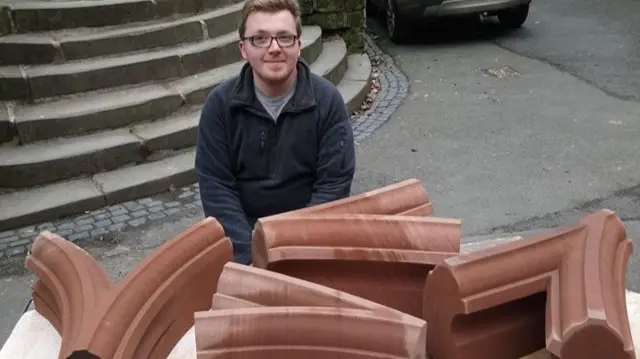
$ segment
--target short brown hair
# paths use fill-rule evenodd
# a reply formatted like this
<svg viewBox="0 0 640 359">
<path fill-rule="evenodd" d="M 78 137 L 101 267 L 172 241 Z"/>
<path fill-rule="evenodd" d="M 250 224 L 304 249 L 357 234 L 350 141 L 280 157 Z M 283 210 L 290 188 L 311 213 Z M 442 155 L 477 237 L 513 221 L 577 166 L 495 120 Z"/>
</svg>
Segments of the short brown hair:
<svg viewBox="0 0 640 359">
<path fill-rule="evenodd" d="M 265 12 L 274 13 L 286 10 L 290 12 L 294 17 L 296 25 L 296 35 L 300 36 L 302 31 L 300 7 L 297 0 L 247 0 L 242 9 L 241 17 L 239 27 L 239 33 L 240 39 L 244 38 L 246 27 L 246 22 L 249 15 L 255 12 Z"/>
</svg>

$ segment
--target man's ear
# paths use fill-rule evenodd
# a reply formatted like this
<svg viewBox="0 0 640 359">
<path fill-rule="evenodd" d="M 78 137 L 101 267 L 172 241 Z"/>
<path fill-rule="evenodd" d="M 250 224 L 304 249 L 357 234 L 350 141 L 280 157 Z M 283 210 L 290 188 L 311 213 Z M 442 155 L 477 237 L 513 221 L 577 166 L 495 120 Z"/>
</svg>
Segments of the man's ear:
<svg viewBox="0 0 640 359">
<path fill-rule="evenodd" d="M 240 40 L 238 43 L 239 50 L 242 58 L 246 61 L 247 61 L 247 57 L 246 50 L 245 46 L 246 46 L 243 40 Z"/>
</svg>

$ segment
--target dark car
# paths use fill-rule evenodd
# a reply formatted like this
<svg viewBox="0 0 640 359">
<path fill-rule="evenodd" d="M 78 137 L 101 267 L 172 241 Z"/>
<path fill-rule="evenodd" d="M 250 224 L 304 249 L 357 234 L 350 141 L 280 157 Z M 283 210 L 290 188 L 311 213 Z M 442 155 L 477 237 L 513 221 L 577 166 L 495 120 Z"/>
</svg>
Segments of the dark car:
<svg viewBox="0 0 640 359">
<path fill-rule="evenodd" d="M 496 16 L 501 26 L 508 29 L 518 28 L 525 22 L 528 16 L 531 0 L 367 0 L 367 6 L 372 6 L 377 10 L 385 12 L 386 26 L 390 39 L 394 42 L 400 42 L 415 29 L 414 25 L 418 22 L 433 18 L 440 18 L 458 16 Z"/>
</svg>

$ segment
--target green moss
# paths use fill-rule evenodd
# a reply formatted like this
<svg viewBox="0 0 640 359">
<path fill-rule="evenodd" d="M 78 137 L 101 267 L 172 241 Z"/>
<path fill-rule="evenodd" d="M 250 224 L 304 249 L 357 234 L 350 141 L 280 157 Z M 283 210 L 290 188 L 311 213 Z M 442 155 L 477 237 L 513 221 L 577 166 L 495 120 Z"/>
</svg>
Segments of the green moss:
<svg viewBox="0 0 640 359">
<path fill-rule="evenodd" d="M 313 7 L 314 11 L 319 12 L 349 12 L 355 10 L 363 9 L 365 6 L 365 0 L 313 0 Z"/>
<path fill-rule="evenodd" d="M 347 53 L 361 53 L 365 51 L 365 47 L 364 28 L 358 28 L 354 27 L 345 31 L 342 36 L 347 46 Z"/>
<path fill-rule="evenodd" d="M 12 33 L 12 27 L 11 12 L 9 8 L 7 7 L 3 7 L 1 8 L 0 9 L 0 36 L 5 35 Z"/>
<path fill-rule="evenodd" d="M 313 8 L 314 4 L 313 5 L 314 0 L 299 0 L 299 2 L 301 13 L 304 16 L 312 14 L 314 10 Z"/>
</svg>

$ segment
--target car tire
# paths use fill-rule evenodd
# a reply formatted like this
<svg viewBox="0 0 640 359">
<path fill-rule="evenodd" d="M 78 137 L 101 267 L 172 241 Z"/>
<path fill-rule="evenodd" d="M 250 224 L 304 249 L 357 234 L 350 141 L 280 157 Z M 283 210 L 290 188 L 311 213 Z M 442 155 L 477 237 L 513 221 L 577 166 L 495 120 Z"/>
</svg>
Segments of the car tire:
<svg viewBox="0 0 640 359">
<path fill-rule="evenodd" d="M 388 35 L 391 41 L 397 44 L 404 42 L 408 37 L 411 31 L 412 27 L 411 22 L 399 14 L 396 0 L 387 0 L 387 3 L 385 15 L 385 19 L 387 30 Z"/>
<path fill-rule="evenodd" d="M 527 19 L 529 11 L 529 4 L 523 5 L 510 9 L 501 11 L 497 16 L 500 24 L 502 28 L 509 29 L 515 29 L 521 27 Z"/>
</svg>

